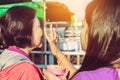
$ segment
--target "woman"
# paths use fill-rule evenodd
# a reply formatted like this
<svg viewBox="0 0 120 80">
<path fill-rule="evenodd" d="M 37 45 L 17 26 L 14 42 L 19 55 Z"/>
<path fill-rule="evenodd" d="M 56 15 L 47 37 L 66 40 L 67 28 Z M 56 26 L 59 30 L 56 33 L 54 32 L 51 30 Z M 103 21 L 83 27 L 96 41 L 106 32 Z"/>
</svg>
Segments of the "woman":
<svg viewBox="0 0 120 80">
<path fill-rule="evenodd" d="M 86 11 L 86 15 L 84 20 L 83 21 L 83 26 L 84 26 L 81 33 L 81 41 L 82 47 L 85 51 L 86 49 L 86 55 L 81 67 L 79 70 L 76 70 L 71 64 L 60 50 L 56 48 L 54 41 L 52 40 L 55 40 L 54 33 L 51 36 L 47 35 L 47 32 L 45 32 L 46 37 L 51 47 L 51 50 L 53 54 L 61 64 L 61 65 L 65 67 L 70 71 L 69 75 L 69 79 L 72 80 L 120 80 L 120 75 L 119 77 L 120 71 L 120 48 L 119 50 L 120 44 L 120 5 L 119 0 L 95 0 L 87 6 Z M 58 77 L 57 77 L 50 73 L 45 70 L 43 71 L 48 80 L 52 80 L 54 78 L 58 78 L 55 80 L 62 80 Z M 51 30 L 53 30 L 52 27 Z M 62 57 L 62 61 L 61 59 Z"/>
<path fill-rule="evenodd" d="M 0 58 L 0 80 L 43 80 L 43 77 L 40 69 L 33 63 L 32 62 L 29 58 L 29 54 L 31 50 L 37 47 L 41 47 L 42 45 L 42 39 L 43 33 L 41 27 L 41 26 L 38 19 L 35 15 L 36 13 L 34 9 L 24 6 L 14 6 L 16 7 L 12 7 L 2 16 L 1 16 L 0 20 L 1 38 L 3 39 L 3 43 L 5 47 L 8 47 L 1 53 Z"/>
</svg>

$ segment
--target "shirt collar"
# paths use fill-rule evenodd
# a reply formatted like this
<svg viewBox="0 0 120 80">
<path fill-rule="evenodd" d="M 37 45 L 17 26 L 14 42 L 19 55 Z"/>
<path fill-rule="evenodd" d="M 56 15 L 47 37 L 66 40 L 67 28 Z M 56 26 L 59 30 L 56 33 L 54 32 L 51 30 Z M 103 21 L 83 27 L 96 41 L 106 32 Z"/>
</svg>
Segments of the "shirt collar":
<svg viewBox="0 0 120 80">
<path fill-rule="evenodd" d="M 27 57 L 28 58 L 29 58 L 29 54 L 25 52 L 19 48 L 15 46 L 9 46 L 8 49 L 9 50 L 17 52 L 20 54 L 21 54 Z"/>
</svg>

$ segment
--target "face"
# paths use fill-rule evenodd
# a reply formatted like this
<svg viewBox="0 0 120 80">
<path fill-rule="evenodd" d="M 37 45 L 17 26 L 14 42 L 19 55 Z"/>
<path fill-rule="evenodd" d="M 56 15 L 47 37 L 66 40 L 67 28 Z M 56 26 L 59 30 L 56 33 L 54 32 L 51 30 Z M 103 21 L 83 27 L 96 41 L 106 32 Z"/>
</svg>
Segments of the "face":
<svg viewBox="0 0 120 80">
<path fill-rule="evenodd" d="M 88 25 L 86 21 L 86 19 L 84 19 L 82 23 L 83 25 L 83 26 L 80 36 L 81 46 L 84 51 L 86 51 L 87 45 L 88 33 Z"/>
<path fill-rule="evenodd" d="M 33 27 L 33 32 L 32 39 L 32 43 L 36 49 L 36 47 L 42 47 L 42 39 L 43 33 L 41 28 L 40 27 L 40 23 L 37 17 L 35 17 Z"/>
</svg>

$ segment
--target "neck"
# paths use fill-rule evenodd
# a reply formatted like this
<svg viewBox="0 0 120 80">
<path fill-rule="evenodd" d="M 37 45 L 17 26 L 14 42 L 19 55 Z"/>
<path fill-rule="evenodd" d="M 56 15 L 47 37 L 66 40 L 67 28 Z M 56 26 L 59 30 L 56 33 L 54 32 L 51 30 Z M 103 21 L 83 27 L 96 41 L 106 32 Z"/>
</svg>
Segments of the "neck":
<svg viewBox="0 0 120 80">
<path fill-rule="evenodd" d="M 33 48 L 25 47 L 27 48 L 19 48 L 22 50 L 26 53 L 29 54 L 30 52 Z"/>
</svg>

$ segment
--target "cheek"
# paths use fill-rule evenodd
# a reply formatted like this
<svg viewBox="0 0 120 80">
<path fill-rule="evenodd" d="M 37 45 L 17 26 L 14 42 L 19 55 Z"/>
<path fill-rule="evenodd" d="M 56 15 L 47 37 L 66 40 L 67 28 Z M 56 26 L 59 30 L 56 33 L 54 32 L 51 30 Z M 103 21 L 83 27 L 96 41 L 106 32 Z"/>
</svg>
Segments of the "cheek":
<svg viewBox="0 0 120 80">
<path fill-rule="evenodd" d="M 33 40 L 34 41 L 32 41 L 35 46 L 40 46 L 38 45 L 42 44 L 42 35 L 41 31 L 37 31 L 34 33 Z"/>
<path fill-rule="evenodd" d="M 80 38 L 81 46 L 82 50 L 86 51 L 87 45 L 87 40 L 86 36 L 87 36 L 86 32 L 82 30 L 80 34 Z"/>
<path fill-rule="evenodd" d="M 41 34 L 37 34 L 35 37 L 35 42 L 36 44 L 40 44 L 42 40 L 42 34 L 40 35 Z"/>
</svg>

